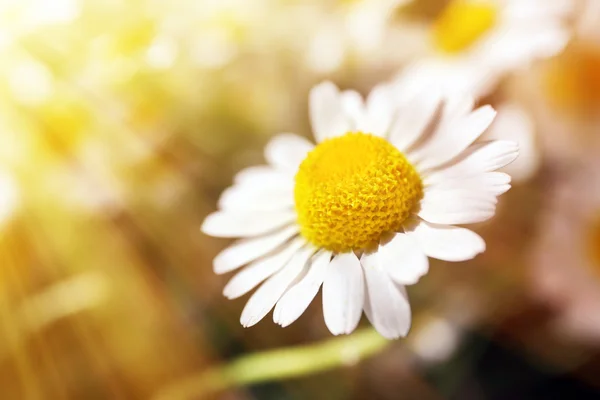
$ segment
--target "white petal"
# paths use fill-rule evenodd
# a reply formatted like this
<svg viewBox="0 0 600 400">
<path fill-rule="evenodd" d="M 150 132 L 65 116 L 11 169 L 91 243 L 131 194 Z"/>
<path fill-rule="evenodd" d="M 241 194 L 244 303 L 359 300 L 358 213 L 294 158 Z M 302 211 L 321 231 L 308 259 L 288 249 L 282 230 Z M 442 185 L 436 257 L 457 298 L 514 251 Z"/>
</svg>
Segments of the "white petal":
<svg viewBox="0 0 600 400">
<path fill-rule="evenodd" d="M 288 326 L 302 315 L 317 294 L 324 280 L 326 272 L 333 254 L 329 251 L 322 250 L 314 258 L 307 274 L 295 285 L 288 290 L 279 301 L 275 308 L 273 317 L 275 322 L 284 327 Z"/>
<path fill-rule="evenodd" d="M 442 122 L 446 121 L 471 111 L 475 100 L 469 94 L 479 95 L 476 91 L 487 81 L 487 72 L 471 59 L 467 57 L 445 57 L 431 56 L 411 63 L 404 68 L 397 81 L 401 83 L 401 91 L 396 91 L 396 98 L 402 105 L 419 94 L 434 90 L 441 90 L 447 101 L 442 111 Z"/>
<path fill-rule="evenodd" d="M 431 173 L 425 179 L 425 184 L 431 184 L 436 183 L 448 178 L 448 177 L 461 176 L 461 177 L 479 174 L 483 172 L 489 172 L 494 171 L 507 165 L 516 159 L 519 153 L 519 147 L 516 142 L 501 140 L 497 140 L 487 142 L 477 143 L 470 146 L 455 163 L 447 167 Z"/>
<path fill-rule="evenodd" d="M 343 109 L 350 121 L 352 121 L 351 126 L 348 130 L 357 131 L 364 131 L 368 129 L 368 120 L 365 105 L 362 96 L 357 92 L 353 90 L 346 90 L 341 93 L 341 101 Z"/>
<path fill-rule="evenodd" d="M 293 225 L 278 231 L 264 236 L 248 239 L 243 239 L 232 245 L 226 248 L 217 255 L 213 261 L 213 269 L 215 273 L 220 274 L 226 273 L 234 270 L 254 260 L 267 254 L 298 233 L 298 226 Z"/>
<path fill-rule="evenodd" d="M 297 252 L 282 270 L 272 276 L 262 285 L 257 290 L 251 297 L 242 312 L 240 320 L 241 324 L 245 327 L 249 327 L 254 325 L 267 315 L 291 284 L 296 280 L 298 276 L 303 270 L 307 262 L 314 252 L 314 248 L 310 247 L 306 247 Z"/>
<path fill-rule="evenodd" d="M 487 129 L 492 122 L 496 114 L 495 110 L 490 106 L 483 106 L 466 116 L 444 126 L 440 127 L 440 131 L 436 133 L 424 147 L 415 152 L 414 157 L 417 161 L 420 170 L 426 170 L 444 164 L 460 154 Z"/>
<path fill-rule="evenodd" d="M 401 337 L 406 336 L 410 328 L 411 322 L 411 310 L 407 295 L 403 287 L 395 284 L 385 270 L 378 253 L 364 254 L 361 260 L 363 267 L 365 278 L 366 287 L 365 300 L 365 313 L 370 322 L 381 335 L 389 339 L 395 339 Z"/>
<path fill-rule="evenodd" d="M 276 253 L 256 261 L 245 268 L 238 273 L 228 282 L 223 291 L 223 293 L 227 298 L 232 299 L 239 297 L 247 293 L 263 281 L 284 267 L 306 242 L 304 239 L 298 238 L 289 243 Z"/>
<path fill-rule="evenodd" d="M 475 104 L 475 100 L 472 95 L 459 91 L 454 91 L 447 94 L 442 113 L 441 122 L 442 125 L 446 125 L 456 120 L 467 116 L 473 109 Z"/>
<path fill-rule="evenodd" d="M 309 96 L 309 110 L 311 123 L 316 141 L 320 142 L 326 139 L 342 135 L 350 130 L 350 122 L 344 113 L 338 88 L 332 82 L 324 82 L 311 89 Z"/>
<path fill-rule="evenodd" d="M 323 286 L 323 312 L 326 325 L 332 334 L 337 335 L 351 333 L 357 326 L 361 316 L 364 298 L 364 289 L 362 268 L 358 259 L 354 253 L 342 253 L 334 257 L 327 270 Z"/>
<path fill-rule="evenodd" d="M 572 11 L 574 4 L 573 0 L 553 0 L 551 3 L 546 0 L 529 0 L 527 1 L 509 1 L 504 8 L 503 12 L 506 17 L 515 20 L 523 19 L 523 22 L 531 23 L 532 19 L 562 18 Z M 592 0 L 587 2 L 597 4 L 596 0 Z"/>
<path fill-rule="evenodd" d="M 254 184 L 244 183 L 234 185 L 224 190 L 219 199 L 217 205 L 220 210 L 235 212 L 238 211 L 269 211 L 290 209 L 294 207 L 294 183 L 293 179 L 289 179 L 285 182 L 274 181 L 267 179 L 263 179 L 260 183 Z"/>
<path fill-rule="evenodd" d="M 541 161 L 541 152 L 537 145 L 535 138 L 535 128 L 534 123 L 526 110 L 515 104 L 504 104 L 498 110 L 498 115 L 491 127 L 486 133 L 485 139 L 498 139 L 509 140 L 517 142 L 513 145 L 518 146 L 518 152 L 520 156 L 513 162 L 508 164 L 504 170 L 512 176 L 515 181 L 523 181 L 532 177 L 538 169 Z"/>
<path fill-rule="evenodd" d="M 216 237 L 246 237 L 262 235 L 283 227 L 290 224 L 296 220 L 296 211 L 290 210 L 285 211 L 253 212 L 228 212 L 218 211 L 208 215 L 203 222 L 201 229 L 203 233 Z"/>
<path fill-rule="evenodd" d="M 295 134 L 289 133 L 284 133 L 276 136 L 265 146 L 265 157 L 268 162 L 275 167 L 295 173 L 299 166 L 306 156 L 314 147 L 312 143 L 306 139 Z"/>
<path fill-rule="evenodd" d="M 369 127 L 362 128 L 375 136 L 385 137 L 389 132 L 390 127 L 393 114 L 393 105 L 394 105 L 391 91 L 392 87 L 387 84 L 380 84 L 374 88 L 367 97 L 366 106 Z"/>
<path fill-rule="evenodd" d="M 488 172 L 460 180 L 460 184 L 462 188 L 478 192 L 483 192 L 488 193 L 494 196 L 498 196 L 508 191 L 511 187 L 510 183 L 511 181 L 511 176 L 502 172 Z"/>
<path fill-rule="evenodd" d="M 485 242 L 479 235 L 467 229 L 458 227 L 433 224 L 423 221 L 417 221 L 413 225 L 405 227 L 407 234 L 415 238 L 426 255 L 430 257 L 442 260 L 454 262 L 468 260 L 485 251 Z"/>
<path fill-rule="evenodd" d="M 261 165 L 259 166 L 253 166 L 242 170 L 235 175 L 234 180 L 234 184 L 247 184 L 251 185 L 258 184 L 265 180 L 281 182 L 282 186 L 289 182 L 293 182 L 294 174 L 276 169 L 267 165 Z"/>
<path fill-rule="evenodd" d="M 537 21 L 533 24 L 519 26 L 512 24 L 495 30 L 493 35 L 490 35 L 486 41 L 480 43 L 479 48 L 475 50 L 483 61 L 498 71 L 508 71 L 513 69 L 526 67 L 534 60 L 538 58 L 548 58 L 563 50 L 570 38 L 570 32 L 558 22 L 550 21 L 541 23 Z"/>
<path fill-rule="evenodd" d="M 441 93 L 438 91 L 427 91 L 415 97 L 410 103 L 410 106 L 400 112 L 391 129 L 389 140 L 395 147 L 404 152 L 421 137 L 428 125 L 433 121 L 435 113 L 440 105 L 441 99 Z"/>
<path fill-rule="evenodd" d="M 425 178 L 425 184 L 429 190 L 444 189 L 450 189 L 467 190 L 477 192 L 487 193 L 497 197 L 510 189 L 511 176 L 501 172 L 486 172 L 473 175 L 448 177 L 445 179 L 436 179 L 433 184 L 429 178 Z"/>
<path fill-rule="evenodd" d="M 420 208 L 418 215 L 429 222 L 441 224 L 466 224 L 482 222 L 492 217 L 495 213 L 495 208 L 497 201 L 495 195 L 492 193 L 479 192 L 466 189 L 432 189 L 426 188 L 424 196 L 420 204 Z"/>
<path fill-rule="evenodd" d="M 396 283 L 403 285 L 409 285 L 417 283 L 419 279 L 427 273 L 429 269 L 428 259 L 413 238 L 402 233 L 397 233 L 392 240 L 379 246 L 378 253 L 379 261 L 382 266 Z"/>
<path fill-rule="evenodd" d="M 349 115 L 361 113 L 365 111 L 365 105 L 362 97 L 357 91 L 353 90 L 344 90 L 341 94 L 341 100 L 344 111 Z"/>
</svg>

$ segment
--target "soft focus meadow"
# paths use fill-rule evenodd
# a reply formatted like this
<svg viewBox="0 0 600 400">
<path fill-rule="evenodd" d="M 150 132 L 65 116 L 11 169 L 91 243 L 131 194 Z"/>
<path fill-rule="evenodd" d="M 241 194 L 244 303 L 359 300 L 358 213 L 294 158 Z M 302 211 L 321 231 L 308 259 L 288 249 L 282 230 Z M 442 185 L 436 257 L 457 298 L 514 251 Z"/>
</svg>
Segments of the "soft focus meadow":
<svg viewBox="0 0 600 400">
<path fill-rule="evenodd" d="M 331 0 L 323 1 L 245 0 L 0 0 L 0 399 L 509 399 L 600 398 L 600 1 L 573 0 L 558 17 L 562 36 L 545 35 L 543 51 L 519 50 L 494 77 L 476 83 L 477 73 L 447 74 L 448 86 L 466 78 L 480 104 L 491 104 L 500 112 L 489 135 L 519 141 L 522 156 L 506 169 L 513 176 L 512 189 L 500 198 L 496 217 L 474 228 L 487 242 L 486 252 L 465 263 L 432 262 L 430 273 L 409 289 L 414 320 L 408 337 L 388 342 L 372 331 L 365 320 L 355 335 L 334 338 L 324 325 L 319 297 L 291 327 L 280 328 L 268 318 L 246 330 L 238 320 L 247 296 L 230 301 L 221 294 L 229 276 L 212 273 L 212 260 L 230 241 L 205 236 L 199 229 L 205 216 L 215 210 L 218 197 L 241 168 L 264 163 L 263 147 L 275 133 L 291 131 L 308 137 L 307 98 L 310 87 L 325 79 L 366 94 L 376 84 L 410 72 L 414 65 L 434 58 L 441 60 L 437 77 L 462 63 L 474 67 L 480 59 L 468 52 L 471 36 L 489 28 L 485 13 L 461 17 L 448 0 Z M 532 0 L 532 8 L 552 7 L 563 0 Z M 491 68 L 504 62 L 491 56 Z"/>
</svg>

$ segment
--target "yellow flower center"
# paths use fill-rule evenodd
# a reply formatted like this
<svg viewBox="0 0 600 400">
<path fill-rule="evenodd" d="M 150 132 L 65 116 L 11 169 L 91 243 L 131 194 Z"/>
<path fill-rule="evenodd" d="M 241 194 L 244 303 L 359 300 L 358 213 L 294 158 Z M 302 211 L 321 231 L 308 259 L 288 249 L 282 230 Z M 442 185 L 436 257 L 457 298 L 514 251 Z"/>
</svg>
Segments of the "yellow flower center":
<svg viewBox="0 0 600 400">
<path fill-rule="evenodd" d="M 496 22 L 498 12 L 497 7 L 492 1 L 487 0 L 454 0 L 445 8 L 435 22 L 433 29 L 433 39 L 436 47 L 443 52 L 454 54 L 465 50 L 479 39 L 493 27 Z"/>
<path fill-rule="evenodd" d="M 310 152 L 301 164 L 295 179 L 295 203 L 301 235 L 316 246 L 339 252 L 363 249 L 376 244 L 384 233 L 398 230 L 422 196 L 422 184 L 420 176 L 404 155 L 385 139 L 368 134 L 357 132 L 351 132 L 341 136 L 323 141 Z"/>
</svg>

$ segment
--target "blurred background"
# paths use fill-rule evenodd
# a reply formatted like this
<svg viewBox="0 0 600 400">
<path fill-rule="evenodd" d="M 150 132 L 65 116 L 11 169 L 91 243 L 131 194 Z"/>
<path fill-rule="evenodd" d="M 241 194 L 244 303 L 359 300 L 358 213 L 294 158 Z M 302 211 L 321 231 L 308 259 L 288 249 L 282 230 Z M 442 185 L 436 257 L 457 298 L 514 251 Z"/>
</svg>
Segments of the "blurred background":
<svg viewBox="0 0 600 400">
<path fill-rule="evenodd" d="M 151 399 L 193 377 L 212 372 L 243 355 L 329 339 L 318 298 L 290 328 L 280 329 L 268 319 L 246 330 L 238 322 L 246 298 L 229 301 L 220 294 L 228 278 L 212 273 L 212 258 L 229 243 L 202 235 L 198 228 L 238 169 L 263 162 L 262 147 L 276 132 L 293 131 L 308 136 L 307 95 L 310 87 L 325 78 L 365 93 L 377 83 L 397 76 L 408 65 L 449 49 L 431 42 L 449 5 L 447 0 L 199 0 L 0 0 L 0 398 L 5 399 Z M 501 198 L 497 217 L 475 229 L 486 239 L 488 252 L 465 264 L 433 263 L 430 273 L 409 290 L 415 319 L 409 338 L 389 343 L 384 350 L 360 362 L 351 358 L 342 366 L 300 377 L 186 394 L 180 398 L 255 399 L 600 399 L 600 90 L 600 9 L 596 0 L 575 2 L 562 21 L 569 43 L 558 51 L 502 73 L 480 100 L 506 110 L 502 115 L 506 137 L 518 136 L 524 154 L 514 170 L 513 189 Z"/>
</svg>

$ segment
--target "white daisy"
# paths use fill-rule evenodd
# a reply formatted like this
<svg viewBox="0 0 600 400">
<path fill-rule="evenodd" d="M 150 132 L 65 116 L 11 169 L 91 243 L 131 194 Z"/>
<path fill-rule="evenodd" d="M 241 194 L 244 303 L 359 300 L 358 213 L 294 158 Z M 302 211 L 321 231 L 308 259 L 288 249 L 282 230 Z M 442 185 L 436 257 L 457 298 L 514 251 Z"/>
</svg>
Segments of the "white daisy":
<svg viewBox="0 0 600 400">
<path fill-rule="evenodd" d="M 557 0 L 549 2 L 542 0 L 451 0 L 428 31 L 429 39 L 429 54 L 404 68 L 396 78 L 397 84 L 402 87 L 405 98 L 414 96 L 433 84 L 448 92 L 471 93 L 478 99 L 491 93 L 508 73 L 527 66 L 534 60 L 551 57 L 563 50 L 571 35 L 566 25 L 567 18 L 574 9 L 574 0 Z M 534 176 L 540 166 L 540 152 L 536 143 L 535 126 L 527 110 L 515 102 L 507 102 L 497 105 L 498 119 L 482 139 L 494 139 L 513 140 L 518 143 L 521 153 L 519 160 L 504 171 L 510 173 L 515 182 L 523 182 Z"/>
<path fill-rule="evenodd" d="M 487 94 L 506 73 L 526 66 L 535 59 L 548 58 L 562 51 L 568 41 L 570 34 L 566 26 L 566 20 L 573 8 L 573 0 L 451 0 L 435 22 L 431 31 L 430 54 L 403 71 L 413 83 L 414 90 L 419 91 L 424 80 L 430 84 L 434 82 L 445 88 L 481 96 Z"/>
<path fill-rule="evenodd" d="M 559 160 L 576 159 L 587 153 L 591 147 L 600 146 L 600 135 L 598 135 L 600 124 L 600 116 L 598 112 L 600 105 L 600 3 L 596 0 L 579 0 L 577 14 L 574 20 L 576 29 L 574 36 L 565 50 L 558 56 L 524 74 L 516 84 L 526 96 L 540 131 L 544 133 L 538 137 L 546 159 Z"/>
<path fill-rule="evenodd" d="M 416 283 L 429 270 L 428 257 L 449 261 L 469 260 L 486 249 L 483 239 L 472 231 L 455 225 L 481 222 L 493 216 L 498 196 L 510 188 L 510 176 L 496 171 L 517 157 L 517 145 L 508 141 L 495 141 L 471 145 L 493 121 L 496 112 L 488 105 L 473 111 L 473 100 L 468 98 L 445 98 L 431 91 L 416 97 L 406 107 L 398 107 L 391 86 L 382 85 L 374 89 L 365 101 L 354 91 L 340 91 L 331 83 L 327 82 L 312 88 L 309 101 L 310 118 L 317 145 L 290 132 L 277 136 L 267 145 L 264 153 L 269 165 L 249 168 L 240 172 L 218 202 L 219 210 L 205 219 L 201 229 L 211 236 L 243 238 L 214 258 L 214 271 L 221 274 L 246 266 L 225 286 L 224 295 L 232 300 L 259 286 L 242 311 L 241 324 L 246 327 L 256 324 L 274 308 L 274 321 L 282 326 L 291 325 L 304 311 L 323 285 L 323 308 L 325 323 L 333 334 L 346 334 L 355 330 L 363 311 L 377 330 L 388 339 L 405 336 L 410 328 L 411 312 L 404 286 Z"/>
</svg>

